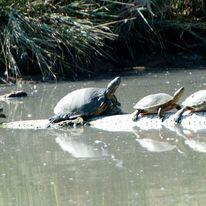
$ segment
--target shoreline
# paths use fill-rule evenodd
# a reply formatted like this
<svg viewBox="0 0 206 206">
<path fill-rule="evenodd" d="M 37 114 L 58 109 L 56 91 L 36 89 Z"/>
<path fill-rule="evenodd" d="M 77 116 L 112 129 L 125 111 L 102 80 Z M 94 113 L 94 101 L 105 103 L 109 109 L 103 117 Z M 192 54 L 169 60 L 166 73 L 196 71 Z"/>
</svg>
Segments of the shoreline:
<svg viewBox="0 0 206 206">
<path fill-rule="evenodd" d="M 23 75 L 20 77 L 9 77 L 8 81 L 5 77 L 0 77 L 0 85 L 9 84 L 14 84 L 18 82 L 27 83 L 50 82 L 71 81 L 90 80 L 95 79 L 110 78 L 114 76 L 121 75 L 138 75 L 138 73 L 142 74 L 150 72 L 157 72 L 177 70 L 185 70 L 189 69 L 193 70 L 198 69 L 206 69 L 206 58 L 200 55 L 194 54 L 190 54 L 180 53 L 178 54 L 156 55 L 148 56 L 143 56 L 136 60 L 136 62 L 132 61 L 128 59 L 122 59 L 118 62 L 104 61 L 95 64 L 90 70 L 86 73 L 78 73 L 74 76 L 59 76 L 55 79 L 50 77 L 43 78 L 41 74 L 33 75 Z"/>
</svg>

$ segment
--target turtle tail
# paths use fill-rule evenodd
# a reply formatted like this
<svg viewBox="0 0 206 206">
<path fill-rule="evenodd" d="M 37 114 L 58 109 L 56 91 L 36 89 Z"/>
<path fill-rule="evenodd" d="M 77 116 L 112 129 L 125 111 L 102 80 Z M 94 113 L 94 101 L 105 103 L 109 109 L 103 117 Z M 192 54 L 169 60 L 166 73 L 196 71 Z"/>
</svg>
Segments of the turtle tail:
<svg viewBox="0 0 206 206">
<path fill-rule="evenodd" d="M 185 87 L 181 87 L 181 88 L 177 90 L 174 94 L 173 100 L 175 100 L 173 101 L 177 103 L 183 94 L 185 89 L 183 88 Z"/>
</svg>

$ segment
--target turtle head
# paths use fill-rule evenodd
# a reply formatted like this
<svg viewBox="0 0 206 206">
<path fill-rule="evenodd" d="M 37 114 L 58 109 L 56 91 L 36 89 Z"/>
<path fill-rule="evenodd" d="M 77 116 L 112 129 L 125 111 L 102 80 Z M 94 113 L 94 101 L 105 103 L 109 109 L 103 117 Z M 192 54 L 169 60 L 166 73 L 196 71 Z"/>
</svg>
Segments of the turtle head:
<svg viewBox="0 0 206 206">
<path fill-rule="evenodd" d="M 180 98 L 183 94 L 185 89 L 183 88 L 185 87 L 181 87 L 181 88 L 177 90 L 174 94 L 174 97 L 173 98 L 175 102 L 178 102 Z"/>
<path fill-rule="evenodd" d="M 0 118 L 6 118 L 6 116 L 7 115 L 3 114 L 3 108 L 0 107 Z"/>
<path fill-rule="evenodd" d="M 109 97 L 114 94 L 116 90 L 119 86 L 121 82 L 121 78 L 119 77 L 117 77 L 113 79 L 108 85 L 106 91 L 106 95 Z"/>
</svg>

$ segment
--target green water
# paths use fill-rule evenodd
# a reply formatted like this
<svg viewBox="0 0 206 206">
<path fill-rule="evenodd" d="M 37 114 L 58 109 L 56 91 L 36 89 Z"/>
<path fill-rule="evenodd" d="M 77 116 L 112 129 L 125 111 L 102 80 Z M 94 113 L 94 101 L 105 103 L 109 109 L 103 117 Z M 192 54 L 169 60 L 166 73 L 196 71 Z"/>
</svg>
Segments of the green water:
<svg viewBox="0 0 206 206">
<path fill-rule="evenodd" d="M 91 128 L 84 129 L 52 130 L 22 130 L 0 129 L 0 205 L 5 206 L 89 206 L 137 206 L 204 206 L 206 201 L 206 134 L 183 131 L 179 135 L 175 132 L 164 129 L 159 130 L 137 131 L 135 133 L 103 131 Z M 122 76 L 122 82 L 117 94 L 124 111 L 129 112 L 133 111 L 132 107 L 138 99 L 150 93 L 165 92 L 172 94 L 181 86 L 185 86 L 186 90 L 183 99 L 194 91 L 206 88 L 206 75 L 204 70 L 188 70 L 186 71 L 178 71 Z M 29 97 L 24 99 L 2 102 L 5 112 L 8 116 L 8 121 L 47 118 L 52 114 L 52 109 L 59 99 L 70 91 L 78 88 L 94 86 L 102 87 L 106 85 L 110 78 L 96 81 L 64 82 L 56 84 L 31 84 L 19 85 L 13 88 L 23 89 L 28 92 Z M 11 91 L 9 87 L 3 87 L 0 92 Z"/>
</svg>

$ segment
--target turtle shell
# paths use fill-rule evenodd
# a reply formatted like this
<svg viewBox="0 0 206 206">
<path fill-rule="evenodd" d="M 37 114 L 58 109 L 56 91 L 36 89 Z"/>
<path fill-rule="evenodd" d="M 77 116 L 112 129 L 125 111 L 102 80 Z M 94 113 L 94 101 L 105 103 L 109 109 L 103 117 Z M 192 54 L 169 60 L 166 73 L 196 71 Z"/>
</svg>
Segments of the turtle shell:
<svg viewBox="0 0 206 206">
<path fill-rule="evenodd" d="M 171 101 L 173 97 L 171 95 L 164 93 L 159 93 L 157 94 L 153 94 L 146 96 L 137 102 L 135 106 L 134 105 L 134 109 L 139 110 L 139 109 L 146 110 L 152 110 L 152 111 L 165 104 L 169 103 L 169 101 Z"/>
<path fill-rule="evenodd" d="M 187 98 L 186 99 L 182 104 L 184 106 L 186 106 L 194 108 L 194 109 L 199 110 L 206 109 L 206 90 L 199 90 L 199 91 L 194 93 Z"/>
<path fill-rule="evenodd" d="M 105 110 L 102 107 L 103 104 L 106 103 L 105 90 L 107 89 L 101 88 L 82 88 L 84 89 L 79 89 L 72 92 L 63 97 L 57 104 L 54 109 L 54 113 L 55 115 L 59 115 L 70 114 L 71 119 L 72 118 L 80 116 L 87 116 L 95 114 L 102 111 L 100 109 Z"/>
</svg>

